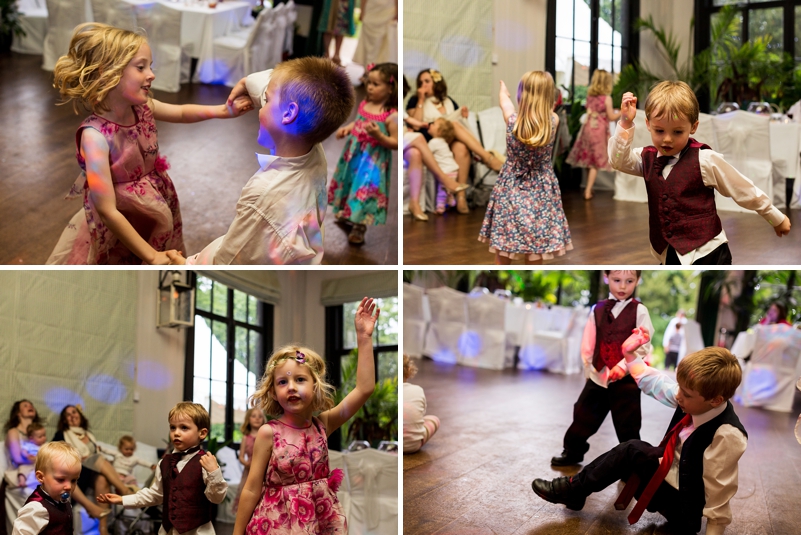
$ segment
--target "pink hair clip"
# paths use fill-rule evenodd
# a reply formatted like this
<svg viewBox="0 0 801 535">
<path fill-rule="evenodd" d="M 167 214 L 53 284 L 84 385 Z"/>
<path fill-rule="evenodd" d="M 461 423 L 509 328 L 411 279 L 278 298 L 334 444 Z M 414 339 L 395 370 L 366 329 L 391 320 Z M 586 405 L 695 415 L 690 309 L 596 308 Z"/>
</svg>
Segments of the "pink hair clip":
<svg viewBox="0 0 801 535">
<path fill-rule="evenodd" d="M 295 360 L 300 364 L 305 364 L 306 362 L 306 358 L 305 354 L 300 351 L 296 351 L 296 355 Z"/>
<path fill-rule="evenodd" d="M 371 63 L 366 66 L 367 73 L 373 70 L 375 68 L 376 64 L 375 63 Z"/>
<path fill-rule="evenodd" d="M 394 84 L 395 84 L 395 78 L 394 76 L 390 76 L 389 81 L 389 83 Z"/>
</svg>

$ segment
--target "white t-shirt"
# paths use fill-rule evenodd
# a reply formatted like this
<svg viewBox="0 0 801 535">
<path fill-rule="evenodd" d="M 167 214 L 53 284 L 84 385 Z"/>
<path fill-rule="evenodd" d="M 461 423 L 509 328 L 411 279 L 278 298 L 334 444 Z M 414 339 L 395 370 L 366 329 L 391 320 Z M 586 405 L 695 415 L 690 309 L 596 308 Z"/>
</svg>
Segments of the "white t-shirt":
<svg viewBox="0 0 801 535">
<path fill-rule="evenodd" d="M 439 167 L 446 173 L 453 173 L 458 172 L 459 167 L 447 142 L 443 138 L 435 137 L 428 142 L 429 147 Z"/>
<path fill-rule="evenodd" d="M 415 451 L 419 446 L 420 442 L 425 436 L 424 417 L 426 413 L 426 399 L 422 387 L 404 381 L 403 386 L 403 431 L 404 451 Z"/>
</svg>

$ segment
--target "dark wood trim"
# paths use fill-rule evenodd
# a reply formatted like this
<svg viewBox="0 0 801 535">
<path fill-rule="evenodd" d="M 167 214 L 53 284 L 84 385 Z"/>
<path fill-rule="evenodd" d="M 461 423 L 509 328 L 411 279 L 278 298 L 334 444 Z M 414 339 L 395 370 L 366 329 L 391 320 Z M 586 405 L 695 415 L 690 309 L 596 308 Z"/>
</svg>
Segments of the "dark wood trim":
<svg viewBox="0 0 801 535">
<path fill-rule="evenodd" d="M 555 80 L 556 73 L 555 68 L 555 57 L 556 21 L 557 0 L 547 0 L 546 27 L 546 50 L 545 48 L 546 57 L 545 70 L 551 73 Z"/>
<path fill-rule="evenodd" d="M 344 344 L 343 341 L 343 323 L 344 309 L 343 305 L 325 307 L 325 358 L 328 370 L 328 383 L 337 388 L 341 387 L 341 369 L 340 350 Z M 329 450 L 341 451 L 341 428 L 328 435 L 328 444 Z"/>
</svg>

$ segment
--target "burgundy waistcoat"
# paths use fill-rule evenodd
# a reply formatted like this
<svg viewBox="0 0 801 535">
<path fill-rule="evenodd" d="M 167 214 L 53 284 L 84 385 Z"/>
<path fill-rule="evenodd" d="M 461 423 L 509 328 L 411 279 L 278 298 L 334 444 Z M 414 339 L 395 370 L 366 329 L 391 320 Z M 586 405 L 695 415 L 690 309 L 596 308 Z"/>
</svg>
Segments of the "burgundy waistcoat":
<svg viewBox="0 0 801 535">
<path fill-rule="evenodd" d="M 614 366 L 623 358 L 622 349 L 622 344 L 631 334 L 636 325 L 636 316 L 637 308 L 640 302 L 633 298 L 612 322 L 605 311 L 607 300 L 603 300 L 596 304 L 594 311 L 596 328 L 596 340 L 592 364 L 598 372 L 605 366 L 610 369 Z"/>
<path fill-rule="evenodd" d="M 171 458 L 175 457 L 180 460 L 180 455 L 166 455 L 160 465 L 163 487 L 163 495 L 164 513 L 162 521 L 165 530 L 169 532 L 173 526 L 180 534 L 196 529 L 212 520 L 211 514 L 212 504 L 205 495 L 205 486 L 200 459 L 205 452 L 201 449 L 183 468 L 177 476 L 173 478 Z"/>
<path fill-rule="evenodd" d="M 654 146 L 645 147 L 642 152 L 642 161 L 648 197 L 649 211 L 650 242 L 655 252 L 662 253 L 670 245 L 681 254 L 686 254 L 711 240 L 723 230 L 716 210 L 714 189 L 704 185 L 701 173 L 699 159 L 699 150 L 711 148 L 690 138 L 688 144 L 666 180 L 656 172 L 655 162 L 659 154 Z"/>
<path fill-rule="evenodd" d="M 38 502 L 47 510 L 49 523 L 39 535 L 73 535 L 73 526 L 72 507 L 70 502 L 64 503 L 57 502 L 45 493 L 40 484 L 28 498 L 25 503 Z"/>
</svg>

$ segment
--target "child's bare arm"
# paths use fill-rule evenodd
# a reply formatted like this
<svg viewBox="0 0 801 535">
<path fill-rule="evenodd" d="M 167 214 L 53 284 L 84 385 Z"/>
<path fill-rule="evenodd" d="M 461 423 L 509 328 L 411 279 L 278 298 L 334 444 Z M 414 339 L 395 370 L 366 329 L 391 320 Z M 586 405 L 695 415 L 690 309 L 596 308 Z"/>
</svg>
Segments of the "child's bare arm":
<svg viewBox="0 0 801 535">
<path fill-rule="evenodd" d="M 122 496 L 115 494 L 108 493 L 106 494 L 99 494 L 96 498 L 98 503 L 107 503 L 115 505 L 122 505 Z"/>
<path fill-rule="evenodd" d="M 515 113 L 514 103 L 512 101 L 511 96 L 506 85 L 503 80 L 500 81 L 499 100 L 499 104 L 501 108 L 503 115 L 505 124 L 508 123 L 509 118 Z"/>
<path fill-rule="evenodd" d="M 364 297 L 355 314 L 355 325 L 357 337 L 358 357 L 356 385 L 336 407 L 321 413 L 320 418 L 326 427 L 328 435 L 338 428 L 358 411 L 372 394 L 375 388 L 375 370 L 374 366 L 372 334 L 380 312 L 372 298 Z"/>
<path fill-rule="evenodd" d="M 397 127 L 397 114 L 391 114 L 386 120 L 385 125 L 387 128 L 388 134 L 384 134 L 376 122 L 368 122 L 365 126 L 365 131 L 370 135 L 377 140 L 380 145 L 391 150 L 397 150 L 398 146 Z"/>
<path fill-rule="evenodd" d="M 186 265 L 186 259 L 180 252 L 176 251 L 167 251 L 166 253 L 169 260 L 170 265 Z"/>
<path fill-rule="evenodd" d="M 271 456 L 273 444 L 273 431 L 271 426 L 263 425 L 258 431 L 254 446 L 253 455 L 247 480 L 241 494 L 234 528 L 233 535 L 244 535 L 246 527 L 252 516 L 253 512 L 260 500 L 266 470 Z"/>
<path fill-rule="evenodd" d="M 351 122 L 351 123 L 339 128 L 336 133 L 336 138 L 339 139 L 343 138 L 350 134 L 355 125 L 355 122 Z"/>
<path fill-rule="evenodd" d="M 428 123 L 418 120 L 410 116 L 408 116 L 403 120 L 408 126 L 415 130 L 419 130 L 422 128 L 428 128 Z"/>
<path fill-rule="evenodd" d="M 166 253 L 157 251 L 141 237 L 121 212 L 117 208 L 109 162 L 109 146 L 101 133 L 91 128 L 85 128 L 82 133 L 81 140 L 81 153 L 86 163 L 86 172 L 91 198 L 103 222 L 127 248 L 146 263 L 153 265 L 165 265 L 170 263 Z"/>
<path fill-rule="evenodd" d="M 211 119 L 226 119 L 239 116 L 253 109 L 253 104 L 249 96 L 240 96 L 228 103 L 210 106 L 192 104 L 178 105 L 161 102 L 153 99 L 151 105 L 154 117 L 157 120 L 174 123 L 193 123 Z"/>
</svg>

